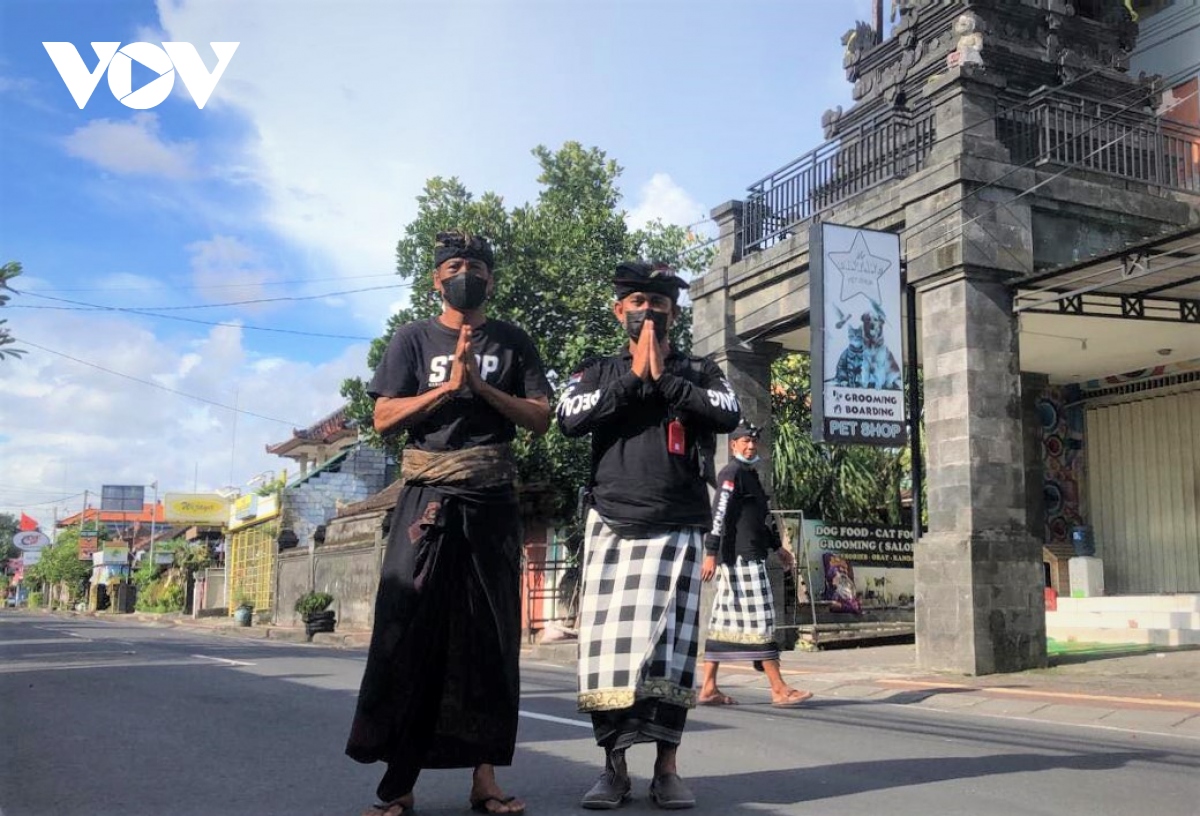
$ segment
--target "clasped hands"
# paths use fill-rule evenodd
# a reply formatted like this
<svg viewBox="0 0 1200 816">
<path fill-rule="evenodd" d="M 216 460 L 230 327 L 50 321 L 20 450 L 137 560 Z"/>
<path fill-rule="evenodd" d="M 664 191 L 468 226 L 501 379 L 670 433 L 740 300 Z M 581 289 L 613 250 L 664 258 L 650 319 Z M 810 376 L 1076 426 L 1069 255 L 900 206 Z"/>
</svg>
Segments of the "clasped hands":
<svg viewBox="0 0 1200 816">
<path fill-rule="evenodd" d="M 472 349 L 471 338 L 472 328 L 465 323 L 461 328 L 459 337 L 454 354 L 451 373 L 445 387 L 451 395 L 465 395 L 471 392 L 478 392 L 482 389 L 484 382 L 479 372 L 478 364 Z"/>
<path fill-rule="evenodd" d="M 653 320 L 648 319 L 643 322 L 633 355 L 631 369 L 636 376 L 643 380 L 649 378 L 655 381 L 659 380 L 664 370 L 664 360 L 662 348 L 656 336 Z"/>
</svg>

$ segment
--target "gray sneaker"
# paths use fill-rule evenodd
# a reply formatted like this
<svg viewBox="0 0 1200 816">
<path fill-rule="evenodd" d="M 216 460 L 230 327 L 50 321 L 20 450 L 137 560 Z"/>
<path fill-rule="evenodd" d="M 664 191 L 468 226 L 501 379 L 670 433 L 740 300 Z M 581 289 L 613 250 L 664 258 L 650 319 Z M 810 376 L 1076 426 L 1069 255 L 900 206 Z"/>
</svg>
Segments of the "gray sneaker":
<svg viewBox="0 0 1200 816">
<path fill-rule="evenodd" d="M 663 809 L 686 809 L 693 808 L 696 804 L 695 796 L 679 776 L 674 773 L 668 773 L 655 777 L 651 784 L 649 792 L 651 799 L 656 806 Z"/>
<path fill-rule="evenodd" d="M 605 770 L 594 785 L 582 798 L 580 804 L 585 809 L 611 810 L 618 809 L 631 798 L 631 783 L 628 776 L 618 774 L 611 770 Z"/>
</svg>

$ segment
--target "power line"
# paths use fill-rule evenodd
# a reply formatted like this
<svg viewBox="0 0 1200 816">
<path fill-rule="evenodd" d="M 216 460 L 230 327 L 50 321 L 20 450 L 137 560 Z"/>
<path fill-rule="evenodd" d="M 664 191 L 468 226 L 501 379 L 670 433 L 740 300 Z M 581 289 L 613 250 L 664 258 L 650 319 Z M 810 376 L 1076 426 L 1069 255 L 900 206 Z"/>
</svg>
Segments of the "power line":
<svg viewBox="0 0 1200 816">
<path fill-rule="evenodd" d="M 957 235 L 948 236 L 940 245 L 928 249 L 916 256 L 920 258 L 944 246 L 952 240 L 963 235 L 967 227 L 983 218 L 993 215 L 1001 209 L 1006 209 L 1019 199 L 1050 183 L 1076 168 L 1068 166 L 1023 190 L 1007 201 L 1001 203 L 986 212 L 977 215 L 965 221 L 957 227 Z M 1128 131 L 1099 146 L 1087 154 L 1083 159 L 1087 159 L 1113 146 L 1128 137 L 1132 131 Z M 1194 92 L 1174 102 L 1167 110 L 1170 110 L 1196 96 L 1198 92 Z"/>
<path fill-rule="evenodd" d="M 293 302 L 317 300 L 367 292 L 412 287 L 412 282 L 370 287 L 303 296 L 287 296 L 271 298 L 260 298 L 237 301 L 201 304 L 147 307 L 137 307 L 143 310 L 155 312 L 227 307 L 282 302 Z M 45 295 L 32 291 L 24 291 L 17 294 L 24 294 L 43 299 L 61 302 L 76 303 L 67 299 Z M 92 306 L 58 307 L 70 310 L 104 310 L 118 307 L 99 305 Z M 39 308 L 28 306 L 14 305 L 14 308 Z"/>
<path fill-rule="evenodd" d="M 68 495 L 62 498 L 49 501 L 43 501 L 35 503 L 11 502 L 7 502 L 8 505 L 21 508 L 29 508 L 61 504 L 72 498 L 83 496 L 85 491 L 80 492 Z"/>
<path fill-rule="evenodd" d="M 1063 142 L 1052 145 L 1048 144 L 1047 148 L 1020 165 L 1015 166 L 998 177 L 975 188 L 961 196 L 953 203 L 942 208 L 911 225 L 906 225 L 904 232 L 905 247 L 913 237 L 931 228 L 929 226 L 948 217 L 944 211 L 957 206 L 1019 172 L 1032 166 L 1050 154 L 1053 150 L 1061 148 Z M 1111 114 L 1098 120 L 1085 130 L 1073 136 L 1072 139 L 1079 139 L 1143 102 L 1151 96 L 1162 90 L 1156 85 L 1149 88 L 1135 88 L 1116 97 L 1113 102 L 1119 101 L 1133 94 L 1142 94 L 1125 106 L 1120 108 Z M 1178 81 L 1200 71 L 1200 62 L 1195 64 L 1162 81 L 1164 86 L 1172 87 Z M 998 112 L 968 127 L 964 127 L 944 138 L 951 138 L 969 129 L 992 121 L 1014 109 L 1020 105 Z M 1053 90 L 1061 90 L 1065 85 Z M 941 137 L 933 143 L 941 142 Z"/>
<path fill-rule="evenodd" d="M 50 490 L 42 488 L 33 488 L 17 486 L 10 486 L 0 485 L 0 493 L 14 493 L 18 492 L 27 493 L 33 493 L 43 495 L 67 495 L 65 491 L 57 490 Z"/>
<path fill-rule="evenodd" d="M 988 212 L 974 218 L 960 226 L 960 234 L 964 228 L 977 220 L 1009 205 L 1014 201 L 1030 193 L 1061 176 L 1078 168 L 1074 166 L 1068 166 L 1057 172 L 1049 178 L 1037 183 L 1022 191 L 1015 197 L 1008 202 L 1002 203 Z M 955 206 L 962 203 L 968 198 L 995 184 L 1016 172 L 1024 168 L 1024 165 L 1014 169 L 994 180 L 964 195 L 954 204 L 948 206 Z M 1109 116 L 1104 118 L 1085 131 L 1077 135 L 1075 138 L 1082 136 L 1109 121 L 1113 118 L 1119 115 L 1138 103 L 1137 100 L 1128 106 L 1117 111 Z M 774 301 L 769 301 L 752 310 L 742 317 L 743 319 L 751 317 L 761 312 L 774 307 L 778 304 Z M 1200 62 L 1174 76 L 1170 79 L 1164 81 L 1167 83 L 1172 83 L 1180 77 L 1189 75 L 1200 69 Z M 711 338 L 724 331 L 724 328 L 720 328 L 698 338 L 692 337 L 692 344 Z M 1187 96 L 1175 101 L 1168 110 L 1180 104 L 1197 95 L 1197 91 Z M 1119 137 L 1111 143 L 1102 146 L 1088 155 L 1088 157 L 1104 149 L 1128 135 L 1126 132 L 1125 136 Z M 942 218 L 946 217 L 940 214 L 926 218 L 916 223 L 918 226 L 934 218 Z M 906 241 L 913 234 L 906 228 L 904 235 Z M 989 120 L 983 120 L 968 127 L 975 127 Z M 1043 154 L 1040 154 L 1029 163 L 1040 159 Z M 747 342 L 751 342 L 762 334 L 754 336 Z M 929 252 L 934 250 L 930 249 L 918 256 L 921 257 Z M 1146 96 L 1153 94 L 1156 90 L 1151 90 Z M 964 128 L 956 133 L 960 133 L 969 128 Z"/>
<path fill-rule="evenodd" d="M 152 381 L 139 378 L 125 373 L 112 370 L 98 364 L 63 353 L 32 342 L 21 337 L 18 342 L 56 356 L 126 379 L 170 393 L 237 413 L 293 427 L 303 427 L 302 423 L 292 422 L 260 414 L 224 404 L 207 398 L 174 389 Z"/>
<path fill-rule="evenodd" d="M 249 281 L 242 283 L 234 283 L 199 285 L 118 286 L 104 287 L 57 287 L 38 289 L 42 292 L 96 292 L 119 291 L 165 291 L 244 288 L 314 283 L 320 282 L 343 281 L 395 277 L 397 273 L 382 273 L 378 274 L 336 277 L 306 278 L 260 281 Z"/>
<path fill-rule="evenodd" d="M 369 341 L 375 339 L 370 337 L 323 333 L 218 321 L 210 321 L 174 315 L 162 314 L 137 308 L 107 306 L 27 292 L 25 294 L 44 299 L 71 304 L 89 311 L 112 311 L 139 315 L 161 319 L 211 326 L 219 326 L 256 331 L 260 331 L 321 338 L 363 341 Z"/>
</svg>

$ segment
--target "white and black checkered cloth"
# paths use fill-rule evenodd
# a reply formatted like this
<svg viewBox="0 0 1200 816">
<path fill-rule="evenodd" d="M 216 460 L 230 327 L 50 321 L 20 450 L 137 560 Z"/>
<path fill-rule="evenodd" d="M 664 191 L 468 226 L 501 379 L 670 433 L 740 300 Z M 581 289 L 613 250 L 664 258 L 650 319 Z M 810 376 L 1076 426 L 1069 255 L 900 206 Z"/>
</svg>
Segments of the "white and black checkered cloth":
<svg viewBox="0 0 1200 816">
<path fill-rule="evenodd" d="M 744 559 L 740 555 L 734 564 L 719 566 L 717 592 L 709 622 L 705 645 L 705 660 L 718 662 L 731 661 L 759 661 L 779 659 L 779 652 L 774 633 L 775 619 L 772 593 L 765 561 Z"/>
<path fill-rule="evenodd" d="M 579 640 L 579 711 L 625 710 L 639 700 L 656 699 L 690 709 L 695 705 L 695 671 L 698 653 L 700 586 L 700 556 L 703 530 L 696 528 L 681 528 L 648 538 L 622 538 L 592 509 L 587 518 Z"/>
</svg>

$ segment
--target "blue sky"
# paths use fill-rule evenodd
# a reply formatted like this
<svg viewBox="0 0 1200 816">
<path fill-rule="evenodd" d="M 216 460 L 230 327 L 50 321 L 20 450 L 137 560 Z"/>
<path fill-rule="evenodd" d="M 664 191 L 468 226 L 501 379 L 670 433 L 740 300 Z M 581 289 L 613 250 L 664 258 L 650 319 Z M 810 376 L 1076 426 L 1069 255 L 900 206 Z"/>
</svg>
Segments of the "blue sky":
<svg viewBox="0 0 1200 816">
<path fill-rule="evenodd" d="M 164 490 L 214 489 L 292 464 L 262 450 L 339 406 L 338 383 L 364 371 L 366 342 L 405 296 L 392 277 L 394 247 L 427 177 L 457 175 L 477 194 L 492 189 L 513 206 L 537 194 L 531 147 L 573 140 L 603 148 L 626 169 L 621 183 L 632 223 L 656 217 L 686 225 L 704 219 L 715 204 L 741 196 L 747 185 L 821 142 L 821 111 L 851 100 L 841 67 L 840 34 L 869 13 L 869 0 L 751 0 L 737 4 L 704 0 L 480 0 L 476 2 L 336 2 L 332 0 L 132 1 L 3 0 L 0 4 L 0 262 L 17 259 L 26 269 L 7 317 L 16 335 L 45 348 L 0 366 L 0 511 L 61 512 L 79 509 L 81 490 L 157 480 Z M 178 79 L 170 98 L 149 111 L 130 110 L 115 99 L 103 78 L 83 111 L 76 106 L 41 42 L 73 42 L 90 70 L 96 64 L 90 41 L 193 42 L 210 70 L 216 62 L 209 41 L 241 43 L 209 101 L 200 111 Z M 52 298 L 130 309 L 172 308 L 176 317 L 342 336 L 330 338 L 219 327 L 124 312 L 25 308 L 72 305 Z M 119 377 L 95 365 L 279 421 L 234 412 Z M 314 298 L 297 303 L 209 306 L 282 295 Z M 155 74 L 134 70 L 134 88 Z M 314 297 L 385 285 L 390 289 Z"/>
</svg>

